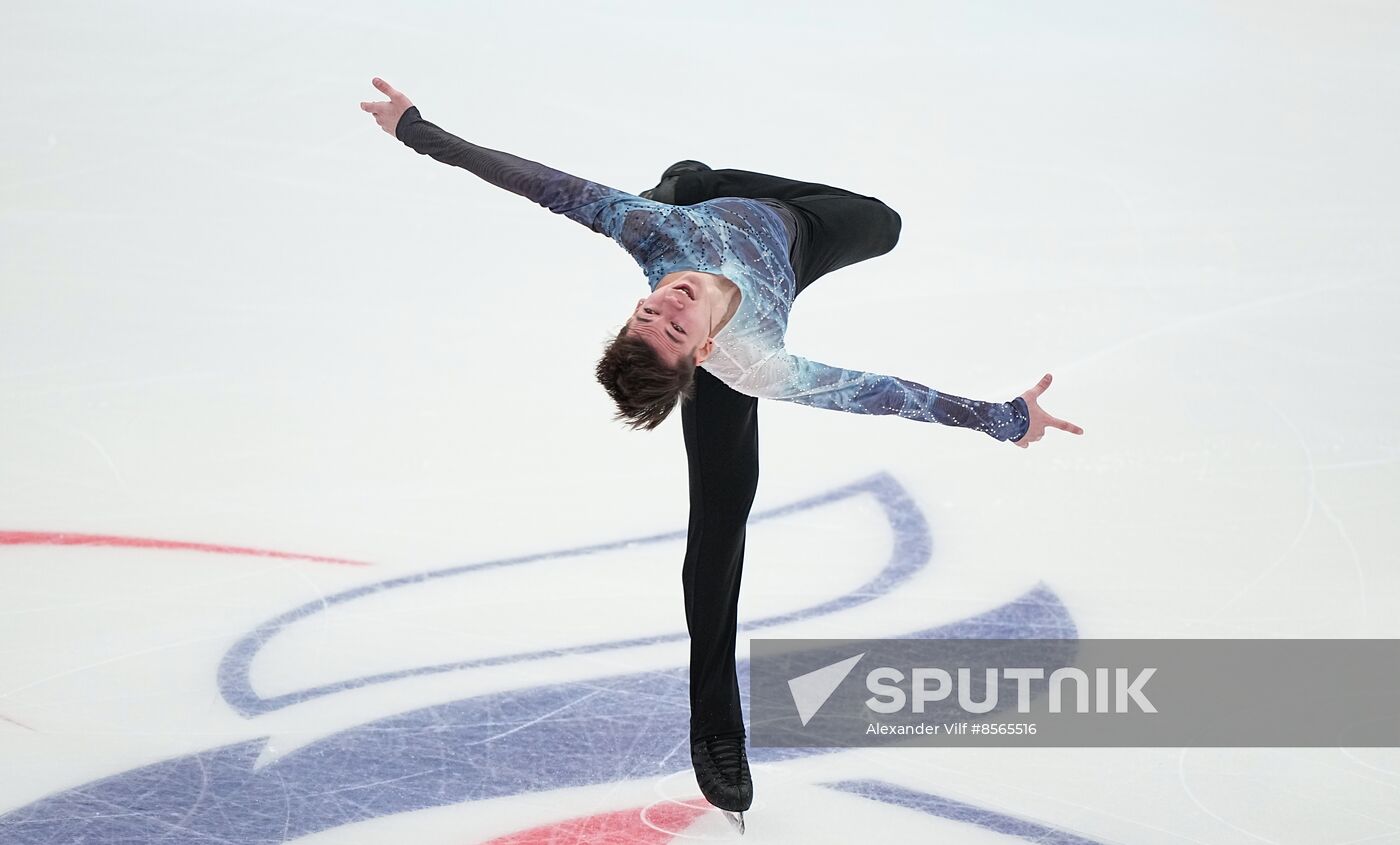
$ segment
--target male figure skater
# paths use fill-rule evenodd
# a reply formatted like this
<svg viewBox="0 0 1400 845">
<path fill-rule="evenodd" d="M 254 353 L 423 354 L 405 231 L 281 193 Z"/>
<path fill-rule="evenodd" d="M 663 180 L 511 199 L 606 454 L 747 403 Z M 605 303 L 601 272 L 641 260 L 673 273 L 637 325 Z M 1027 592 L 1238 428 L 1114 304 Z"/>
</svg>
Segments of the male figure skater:
<svg viewBox="0 0 1400 845">
<path fill-rule="evenodd" d="M 639 301 L 597 365 L 597 377 L 619 408 L 615 417 L 635 428 L 654 429 L 679 402 L 689 467 L 690 521 L 682 576 L 691 649 L 690 681 L 692 761 L 701 790 L 713 805 L 736 814 L 748 809 L 753 799 L 735 663 L 737 608 L 746 526 L 758 479 L 757 398 L 770 398 L 861 414 L 895 414 L 914 420 L 971 428 L 1023 448 L 1042 437 L 1047 426 L 1082 435 L 1082 428 L 1043 412 L 1037 400 L 1051 382 L 1050 374 L 1011 402 L 986 402 L 953 396 L 904 379 L 829 366 L 789 354 L 783 344 L 789 310 L 796 295 L 825 273 L 890 251 L 899 239 L 901 217 L 879 200 L 841 189 L 740 170 L 714 170 L 694 160 L 671 165 L 655 188 L 633 195 L 463 140 L 426 121 L 407 97 L 376 77 L 372 83 L 390 100 L 360 103 L 382 129 L 421 154 L 464 169 L 613 239 L 633 256 L 647 277 L 652 293 Z"/>
</svg>

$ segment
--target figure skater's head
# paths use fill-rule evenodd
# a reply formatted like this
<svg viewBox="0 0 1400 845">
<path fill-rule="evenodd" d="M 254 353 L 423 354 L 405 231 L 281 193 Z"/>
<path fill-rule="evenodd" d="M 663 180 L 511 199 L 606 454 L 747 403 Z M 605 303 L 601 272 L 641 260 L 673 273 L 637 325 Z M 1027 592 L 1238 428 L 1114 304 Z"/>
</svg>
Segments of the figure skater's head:
<svg viewBox="0 0 1400 845">
<path fill-rule="evenodd" d="M 596 368 L 596 377 L 619 408 L 614 418 L 635 429 L 652 430 L 664 420 L 680 400 L 693 397 L 695 368 L 711 354 L 714 300 L 699 274 L 683 272 L 666 277 L 649 296 L 638 300 L 632 314 L 617 335 L 608 345 Z"/>
</svg>

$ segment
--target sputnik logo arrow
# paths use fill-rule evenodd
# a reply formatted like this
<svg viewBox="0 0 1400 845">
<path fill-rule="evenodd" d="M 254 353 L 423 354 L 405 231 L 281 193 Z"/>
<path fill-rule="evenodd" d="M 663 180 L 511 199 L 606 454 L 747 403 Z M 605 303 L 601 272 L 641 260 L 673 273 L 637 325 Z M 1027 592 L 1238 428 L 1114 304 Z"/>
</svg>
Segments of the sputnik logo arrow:
<svg viewBox="0 0 1400 845">
<path fill-rule="evenodd" d="M 788 684 L 804 728 L 849 674 L 865 653 L 852 657 L 788 680 Z"/>
</svg>

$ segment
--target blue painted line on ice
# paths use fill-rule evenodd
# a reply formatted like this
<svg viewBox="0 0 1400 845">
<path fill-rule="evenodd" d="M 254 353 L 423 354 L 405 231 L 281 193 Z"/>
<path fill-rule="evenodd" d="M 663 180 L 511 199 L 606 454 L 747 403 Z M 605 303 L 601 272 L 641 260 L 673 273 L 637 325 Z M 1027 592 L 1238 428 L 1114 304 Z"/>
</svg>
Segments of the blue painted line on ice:
<svg viewBox="0 0 1400 845">
<path fill-rule="evenodd" d="M 77 842 L 275 843 L 392 814 L 555 789 L 654 777 L 688 769 L 689 703 L 687 666 L 499 692 L 415 709 L 332 734 L 255 769 L 268 740 L 259 738 L 144 766 L 58 793 L 0 816 L 0 840 L 10 845 L 55 845 Z M 367 585 L 284 613 L 238 641 L 220 665 L 221 690 L 242 712 L 253 715 L 351 687 L 485 663 L 480 661 L 405 669 L 267 699 L 258 698 L 247 682 L 248 664 L 267 640 L 289 624 L 330 606 L 404 585 L 554 557 L 577 555 L 628 545 L 624 542 L 456 567 Z M 748 630 L 828 613 L 884 596 L 927 563 L 931 546 L 927 524 L 916 506 L 893 478 L 883 475 L 759 515 L 770 519 L 869 491 L 884 506 L 896 539 L 891 559 L 876 577 L 846 595 L 805 609 L 749 623 Z M 1013 601 L 975 617 L 903 635 L 907 638 L 1076 638 L 1078 633 L 1060 598 L 1042 584 Z M 550 651 L 504 655 L 490 662 L 504 663 L 683 638 L 682 633 Z M 838 749 L 753 748 L 754 762 L 781 761 Z M 737 664 L 747 709 L 749 661 Z M 653 542 L 685 536 L 675 532 L 628 542 Z"/>
<path fill-rule="evenodd" d="M 583 556 L 644 544 L 684 540 L 687 533 L 683 530 L 613 542 L 433 570 L 372 583 L 327 596 L 288 611 L 258 626 L 228 649 L 219 667 L 219 686 L 224 699 L 242 715 L 255 716 L 335 693 L 410 677 L 578 654 L 582 654 L 684 640 L 688 635 L 683 631 L 551 649 L 520 652 L 395 670 L 338 681 L 270 697 L 262 697 L 252 688 L 251 664 L 265 644 L 284 629 L 335 606 L 430 581 L 470 575 L 504 567 L 518 566 L 545 560 Z M 886 472 L 868 478 L 814 497 L 755 514 L 749 524 L 791 515 L 862 495 L 870 495 L 879 503 L 889 522 L 894 542 L 888 561 L 873 578 L 848 593 L 813 606 L 744 623 L 738 628 L 742 633 L 836 612 L 885 596 L 928 564 L 933 546 L 927 520 L 902 485 Z"/>
<path fill-rule="evenodd" d="M 9 845 L 68 845 L 75 842 L 279 843 L 317 832 L 397 813 L 555 789 L 662 776 L 690 767 L 684 746 L 689 734 L 688 669 L 677 668 L 496 693 L 413 710 L 333 734 L 255 770 L 265 739 L 256 739 L 142 767 L 59 793 L 0 817 L 0 840 Z M 1041 585 L 1016 600 L 979 616 L 904 636 L 910 638 L 960 638 L 1074 637 L 1076 633 L 1068 612 L 1055 594 Z M 749 756 L 756 764 L 805 757 L 840 749 L 754 748 Z M 747 690 L 748 660 L 739 664 L 741 689 Z"/>
</svg>

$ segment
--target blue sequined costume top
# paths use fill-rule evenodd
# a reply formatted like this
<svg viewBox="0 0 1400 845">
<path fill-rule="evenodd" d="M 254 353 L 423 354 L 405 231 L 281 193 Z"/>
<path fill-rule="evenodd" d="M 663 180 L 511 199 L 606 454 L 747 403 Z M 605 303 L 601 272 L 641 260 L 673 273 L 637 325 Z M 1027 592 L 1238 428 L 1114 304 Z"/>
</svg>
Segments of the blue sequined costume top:
<svg viewBox="0 0 1400 845">
<path fill-rule="evenodd" d="M 788 254 L 788 235 L 779 214 L 758 199 L 718 198 L 686 207 L 660 203 L 565 173 L 520 157 L 472 144 L 423 119 L 417 107 L 409 108 L 396 126 L 396 137 L 420 154 L 469 170 L 486 181 L 520 195 L 614 240 L 639 263 L 653 291 L 670 272 L 692 270 L 722 275 L 738 286 L 742 299 L 731 320 L 715 335 L 712 354 L 700 365 L 735 391 L 748 395 L 861 414 L 893 414 L 910 419 L 977 429 L 999 440 L 1018 440 L 1028 429 L 1028 414 L 1024 399 L 990 403 L 947 394 L 906 379 L 831 366 L 789 353 L 784 344 L 790 308 L 795 296 L 795 278 Z"/>
</svg>

